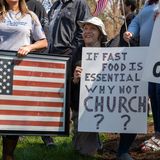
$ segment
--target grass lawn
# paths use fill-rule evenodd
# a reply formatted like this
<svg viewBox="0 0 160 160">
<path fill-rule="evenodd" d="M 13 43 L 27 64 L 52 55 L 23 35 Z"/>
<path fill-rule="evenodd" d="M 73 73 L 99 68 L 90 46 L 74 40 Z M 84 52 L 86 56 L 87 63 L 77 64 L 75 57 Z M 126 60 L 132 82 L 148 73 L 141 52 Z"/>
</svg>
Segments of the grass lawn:
<svg viewBox="0 0 160 160">
<path fill-rule="evenodd" d="M 43 143 L 40 136 L 25 136 L 22 140 L 18 142 L 15 153 L 15 160 L 95 160 L 99 159 L 98 156 L 94 158 L 92 157 L 85 157 L 80 155 L 73 150 L 71 142 L 71 137 L 57 137 L 55 138 L 55 142 L 57 146 L 55 148 L 51 147 L 46 147 Z M 0 140 L 0 157 L 2 157 L 2 140 Z M 2 158 L 0 159 L 1 160 L 2 160 Z"/>
<path fill-rule="evenodd" d="M 50 148 L 45 146 L 42 141 L 40 136 L 25 136 L 22 140 L 18 142 L 15 153 L 15 160 L 104 160 L 104 159 L 103 155 L 98 155 L 95 157 L 85 157 L 80 155 L 76 152 L 73 149 L 71 142 L 71 136 L 67 137 L 55 137 L 55 144 L 57 145 L 55 148 L 51 147 Z M 106 142 L 107 140 L 107 136 L 105 133 L 101 133 L 100 136 L 102 142 Z M 2 157 L 2 139 L 0 136 L 0 157 Z M 148 119 L 148 123 L 153 122 L 152 116 L 149 116 Z M 2 160 L 2 158 L 0 158 L 0 160 Z"/>
</svg>

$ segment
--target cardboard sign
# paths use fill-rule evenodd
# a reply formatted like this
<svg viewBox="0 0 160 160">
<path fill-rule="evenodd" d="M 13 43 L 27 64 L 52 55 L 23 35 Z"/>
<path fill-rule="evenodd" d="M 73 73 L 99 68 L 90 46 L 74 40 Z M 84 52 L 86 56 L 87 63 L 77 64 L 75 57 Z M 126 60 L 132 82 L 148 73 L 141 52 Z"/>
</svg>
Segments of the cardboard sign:
<svg viewBox="0 0 160 160">
<path fill-rule="evenodd" d="M 150 46 L 148 48 L 147 52 L 148 52 L 145 65 L 143 74 L 142 79 L 144 81 L 148 81 L 158 83 L 160 83 L 160 37 L 159 33 L 160 29 L 160 15 L 158 15 L 155 21 L 152 33 L 151 41 L 150 42 Z"/>
<path fill-rule="evenodd" d="M 147 48 L 145 47 L 138 47 L 124 48 L 118 47 L 120 48 L 83 48 L 82 59 L 82 66 L 83 70 L 81 80 L 80 92 L 79 115 L 79 123 L 78 130 L 88 132 L 105 132 L 128 133 L 147 133 L 147 112 L 148 90 L 148 86 L 147 82 L 142 82 L 141 79 L 145 61 L 144 57 L 146 56 Z"/>
</svg>

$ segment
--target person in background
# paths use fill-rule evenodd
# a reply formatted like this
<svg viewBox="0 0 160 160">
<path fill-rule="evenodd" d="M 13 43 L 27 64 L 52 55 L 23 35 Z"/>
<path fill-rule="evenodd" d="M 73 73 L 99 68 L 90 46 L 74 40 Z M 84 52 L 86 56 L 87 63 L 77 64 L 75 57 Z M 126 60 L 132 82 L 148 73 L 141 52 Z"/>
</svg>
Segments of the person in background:
<svg viewBox="0 0 160 160">
<path fill-rule="evenodd" d="M 78 46 L 82 41 L 82 30 L 79 26 L 77 22 L 77 21 L 82 20 L 90 16 L 90 10 L 88 5 L 86 1 L 84 0 L 56 0 L 50 10 L 48 14 L 49 20 L 49 34 L 48 39 L 49 45 L 48 50 L 48 54 L 53 55 L 57 54 L 60 55 L 72 55 L 76 54 Z"/>
<path fill-rule="evenodd" d="M 124 7 L 122 4 L 121 9 L 122 13 L 124 21 L 124 22 L 121 27 L 120 30 L 120 32 L 119 37 L 120 35 L 119 41 L 119 45 L 117 46 L 122 47 L 137 46 L 139 45 L 139 41 L 138 38 L 132 39 L 128 44 L 123 38 L 124 31 L 125 33 L 129 25 L 135 16 L 136 15 L 135 11 L 136 11 L 137 4 L 136 0 L 125 0 L 123 1 L 124 5 Z"/>
<path fill-rule="evenodd" d="M 50 10 L 53 4 L 56 0 L 38 0 L 44 7 L 47 13 L 47 15 Z"/>
<path fill-rule="evenodd" d="M 48 35 L 48 29 L 49 25 L 48 18 L 45 8 L 43 6 L 39 1 L 35 0 L 26 0 L 26 4 L 27 4 L 29 10 L 33 11 L 38 17 L 42 26 L 43 29 L 47 38 Z M 53 140 L 51 136 L 43 136 L 41 137 L 44 143 L 47 147 L 50 146 L 55 146 Z M 46 50 L 43 50 L 42 53 L 44 52 L 44 54 Z"/>
<path fill-rule="evenodd" d="M 149 46 L 153 28 L 155 19 L 158 13 L 159 0 L 147 0 L 144 7 L 139 13 L 133 20 L 129 26 L 128 31 L 125 32 L 123 36 L 125 41 L 129 43 L 132 38 L 137 37 L 139 36 L 140 40 L 140 46 Z M 153 116 L 154 126 L 155 133 L 150 139 L 145 141 L 141 146 L 141 150 L 144 152 L 152 151 L 156 151 L 160 150 L 160 84 L 150 82 L 149 85 L 149 96 L 151 103 L 152 112 Z"/>
<path fill-rule="evenodd" d="M 49 33 L 50 33 L 48 38 L 49 46 L 49 54 L 69 55 L 77 54 L 76 53 L 78 45 L 82 42 L 82 31 L 78 24 L 77 25 L 77 21 L 83 20 L 89 17 L 90 15 L 90 10 L 88 5 L 86 1 L 84 0 L 57 0 L 53 5 L 50 10 L 48 14 L 49 20 Z"/>
<path fill-rule="evenodd" d="M 107 35 L 105 31 L 105 27 L 102 21 L 97 17 L 92 17 L 82 21 L 78 21 L 78 23 L 83 30 L 82 37 L 83 37 L 84 45 L 81 45 L 78 50 L 79 51 L 74 58 L 73 63 L 74 61 L 74 69 L 73 76 L 71 84 L 71 101 L 72 117 L 74 129 L 73 132 L 73 146 L 76 151 L 83 155 L 94 156 L 97 152 L 98 151 L 102 149 L 102 144 L 100 141 L 99 135 L 98 133 L 90 132 L 78 132 L 78 120 L 79 100 L 80 80 L 82 71 L 81 62 L 82 46 L 87 47 L 105 47 L 105 43 L 107 40 Z"/>
<path fill-rule="evenodd" d="M 37 15 L 39 19 L 43 29 L 47 37 L 48 33 L 48 26 L 49 28 L 48 16 L 45 9 L 41 3 L 37 0 L 26 0 L 26 3 L 28 7 L 28 9 L 32 11 Z"/>
<path fill-rule="evenodd" d="M 28 10 L 25 0 L 1 0 L 0 7 L 0 38 L 0 50 L 7 50 L 16 51 L 18 56 L 23 57 L 21 56 L 25 56 L 30 52 L 42 49 L 47 48 L 48 43 L 47 42 L 46 37 L 38 18 L 34 12 Z M 5 135 L 7 136 L 3 136 L 3 152 L 2 157 L 3 155 L 3 160 L 13 160 L 14 158 L 14 151 L 16 147 L 18 140 L 19 136 L 17 135 Z M 35 42 L 33 43 L 32 44 L 31 34 Z"/>
<path fill-rule="evenodd" d="M 124 24 L 121 26 L 119 38 L 119 45 L 117 46 L 121 47 L 138 46 L 139 46 L 139 42 L 137 37 L 137 39 L 133 39 L 128 43 L 123 39 L 123 35 L 125 31 L 126 32 L 128 26 L 131 22 L 135 16 L 136 2 L 136 0 L 124 0 L 124 4 L 122 4 L 122 14 L 124 17 Z M 121 132 L 120 136 L 119 147 L 118 146 L 117 160 L 133 160 L 129 154 L 129 149 L 131 145 L 135 139 L 136 138 L 136 134 L 122 134 Z"/>
</svg>

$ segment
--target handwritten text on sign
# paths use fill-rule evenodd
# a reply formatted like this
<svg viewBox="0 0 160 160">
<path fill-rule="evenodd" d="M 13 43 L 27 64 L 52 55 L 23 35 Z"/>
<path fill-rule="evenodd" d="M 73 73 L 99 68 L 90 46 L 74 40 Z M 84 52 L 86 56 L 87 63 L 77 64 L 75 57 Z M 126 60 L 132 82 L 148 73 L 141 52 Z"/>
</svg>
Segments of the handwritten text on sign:
<svg viewBox="0 0 160 160">
<path fill-rule="evenodd" d="M 83 48 L 82 59 L 82 65 L 83 71 L 81 81 L 79 121 L 79 131 L 104 132 L 136 133 L 142 133 L 146 132 L 146 128 L 147 97 L 148 87 L 146 82 L 141 82 L 141 78 L 144 64 L 144 59 L 147 48 L 141 47 L 134 47 L 129 48 Z"/>
</svg>

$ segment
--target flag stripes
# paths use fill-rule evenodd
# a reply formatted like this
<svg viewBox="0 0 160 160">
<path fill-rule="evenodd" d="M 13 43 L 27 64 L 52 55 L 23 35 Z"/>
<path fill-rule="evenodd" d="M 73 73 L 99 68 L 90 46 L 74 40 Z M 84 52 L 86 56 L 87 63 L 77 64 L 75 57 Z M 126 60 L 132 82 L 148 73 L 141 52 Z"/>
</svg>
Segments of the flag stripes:
<svg viewBox="0 0 160 160">
<path fill-rule="evenodd" d="M 105 8 L 107 4 L 107 0 L 98 0 L 97 5 L 96 3 L 96 8 L 93 14 L 93 16 L 98 16 Z"/>
<path fill-rule="evenodd" d="M 42 107 L 40 106 L 55 107 L 63 107 L 63 102 L 47 102 L 33 101 L 28 101 L 22 100 L 24 101 L 16 100 L 9 100 L 1 99 L 0 97 L 0 104 L 9 105 L 16 105 L 31 106 L 37 106 Z"/>
<path fill-rule="evenodd" d="M 2 56 L 0 59 L 0 67 L 3 72 L 1 70 L 0 84 L 1 88 L 0 89 L 0 128 L 4 128 L 5 126 L 10 130 L 30 130 L 29 127 L 32 128 L 33 126 L 39 130 L 37 131 L 43 131 L 49 129 L 50 131 L 56 129 L 57 131 L 64 130 L 65 125 L 64 120 L 65 122 L 65 93 L 66 83 L 65 85 L 66 77 L 66 62 L 63 60 L 60 61 L 56 60 L 55 61 L 47 59 L 37 58 L 29 58 L 19 59 L 15 56 L 16 57 L 8 57 Z"/>
<path fill-rule="evenodd" d="M 13 95 L 14 95 L 18 96 L 24 94 L 24 96 L 34 96 L 38 97 L 36 96 L 45 97 L 52 97 L 59 98 L 63 98 L 64 93 L 63 95 L 63 93 L 51 92 L 44 92 L 32 91 L 28 91 L 15 90 L 13 91 Z"/>
<path fill-rule="evenodd" d="M 41 116 L 44 117 L 42 116 L 53 117 L 62 117 L 63 115 L 63 113 L 61 112 L 50 112 L 36 111 L 27 111 L 21 110 L 23 111 L 19 110 L 20 111 L 14 110 L 16 111 L 12 110 L 0 110 L 0 114 L 2 115 L 6 115 L 6 111 L 7 113 L 7 115 L 16 115 L 16 116 L 20 115 L 23 116 L 21 115 L 26 116 L 37 116 L 37 115 L 41 117 Z"/>
<path fill-rule="evenodd" d="M 18 80 L 14 80 L 13 85 L 22 86 L 35 86 L 39 87 L 38 86 L 44 87 L 48 87 L 55 88 L 53 87 L 58 88 L 64 88 L 64 83 L 53 82 L 47 83 L 49 82 L 43 82 L 29 81 Z"/>
<path fill-rule="evenodd" d="M 63 123 L 61 122 L 44 122 L 30 121 L 21 121 L 11 120 L 13 121 L 7 120 L 0 120 L 0 124 L 3 125 L 11 125 L 9 124 L 16 125 L 31 126 L 53 126 L 58 127 L 56 126 L 61 127 L 63 126 Z"/>
<path fill-rule="evenodd" d="M 31 73 L 33 72 L 22 70 L 24 71 L 20 70 L 15 70 L 14 73 L 14 75 L 29 76 L 40 77 L 41 76 L 51 78 L 64 78 L 64 73 L 55 73 L 49 74 L 45 72 L 35 72 Z"/>
<path fill-rule="evenodd" d="M 65 64 L 58 63 L 54 63 L 40 62 L 25 60 L 24 61 L 20 60 L 15 60 L 14 63 L 15 61 L 15 65 L 22 66 L 29 66 L 33 67 L 34 66 L 46 68 L 55 68 L 64 69 L 65 68 Z"/>
<path fill-rule="evenodd" d="M 53 107 L 55 108 L 51 107 L 45 107 L 47 106 L 42 107 L 44 106 L 39 107 L 35 106 L 25 106 L 17 105 L 19 106 L 15 105 L 10 106 L 12 105 L 0 105 L 1 110 L 18 110 L 33 111 L 38 111 L 36 110 L 42 111 L 46 111 L 47 109 L 47 112 L 54 112 L 52 111 L 56 112 L 60 112 L 65 110 L 61 107 Z M 1 114 L 0 119 L 2 116 Z M 51 118 L 50 116 L 49 118 Z M 52 118 L 54 118 L 53 116 Z"/>
</svg>

